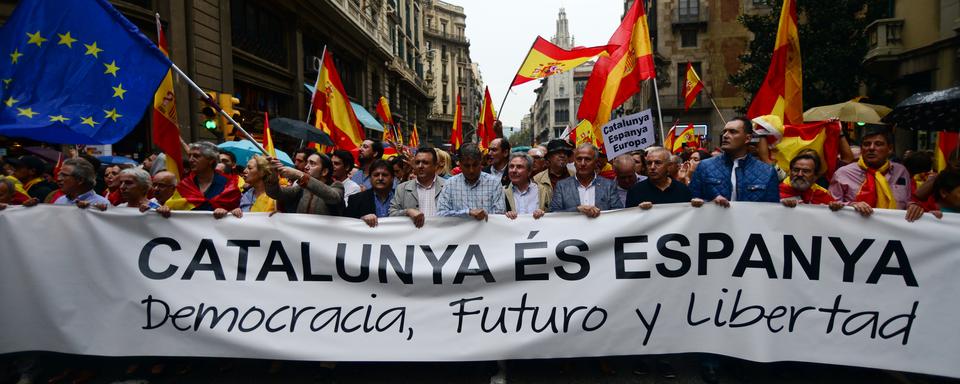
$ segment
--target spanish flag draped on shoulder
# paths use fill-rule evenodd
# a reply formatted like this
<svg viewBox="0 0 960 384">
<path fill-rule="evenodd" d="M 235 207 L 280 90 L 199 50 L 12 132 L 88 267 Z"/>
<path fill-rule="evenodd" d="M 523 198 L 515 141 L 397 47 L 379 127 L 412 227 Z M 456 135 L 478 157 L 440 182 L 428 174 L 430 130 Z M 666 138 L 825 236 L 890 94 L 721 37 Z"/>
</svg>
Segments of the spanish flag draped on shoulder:
<svg viewBox="0 0 960 384">
<path fill-rule="evenodd" d="M 598 55 L 615 50 L 618 46 L 614 45 L 591 47 L 576 47 L 570 50 L 563 49 L 538 36 L 535 41 L 517 73 L 511 86 L 519 85 L 534 80 L 561 73 L 576 67 Z"/>
<path fill-rule="evenodd" d="M 330 135 L 336 148 L 347 150 L 357 149 L 364 139 L 364 134 L 340 79 L 339 73 L 333 63 L 332 53 L 327 51 L 324 56 L 321 72 L 317 82 L 312 107 L 316 112 L 316 126 Z"/>
<path fill-rule="evenodd" d="M 798 31 L 796 0 L 785 0 L 782 7 L 775 46 L 768 72 L 760 88 L 754 96 L 747 114 L 750 119 L 765 115 L 775 115 L 781 118 L 785 125 L 803 124 L 802 90 L 802 73 L 800 47 Z"/>
<path fill-rule="evenodd" d="M 460 94 L 458 92 L 456 100 L 455 112 L 453 120 L 450 143 L 454 151 L 458 150 L 463 143 L 462 130 L 462 110 Z"/>
<path fill-rule="evenodd" d="M 636 0 L 626 13 L 620 25 L 609 41 L 609 45 L 614 45 L 618 47 L 610 56 L 601 57 L 595 66 L 586 86 L 577 118 L 590 120 L 595 129 L 600 129 L 609 119 L 612 110 L 621 105 L 631 96 L 640 91 L 640 81 L 655 77 L 653 53 L 643 0 Z"/>
<path fill-rule="evenodd" d="M 166 74 L 155 93 L 152 117 L 153 125 L 152 137 L 155 145 L 165 154 L 166 169 L 175 175 L 178 181 L 185 174 L 183 168 L 183 160 L 180 132 L 177 123 L 176 99 L 174 95 L 172 72 L 168 69 Z M 167 49 L 167 40 L 160 24 L 158 22 L 158 47 L 165 55 L 169 56 Z"/>
</svg>

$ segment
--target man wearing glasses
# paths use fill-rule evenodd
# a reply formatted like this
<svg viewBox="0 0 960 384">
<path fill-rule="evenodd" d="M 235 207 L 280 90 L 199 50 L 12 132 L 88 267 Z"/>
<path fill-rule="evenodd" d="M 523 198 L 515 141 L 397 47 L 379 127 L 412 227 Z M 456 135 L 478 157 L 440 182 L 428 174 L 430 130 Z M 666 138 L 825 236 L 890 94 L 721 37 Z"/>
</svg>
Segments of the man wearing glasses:
<svg viewBox="0 0 960 384">
<path fill-rule="evenodd" d="M 779 189 L 781 201 L 784 206 L 795 207 L 799 204 L 806 204 L 829 205 L 830 209 L 836 211 L 843 207 L 843 203 L 836 201 L 828 190 L 816 184 L 821 161 L 818 155 L 814 153 L 801 153 L 793 158 L 790 162 L 789 176 L 780 185 Z"/>
</svg>

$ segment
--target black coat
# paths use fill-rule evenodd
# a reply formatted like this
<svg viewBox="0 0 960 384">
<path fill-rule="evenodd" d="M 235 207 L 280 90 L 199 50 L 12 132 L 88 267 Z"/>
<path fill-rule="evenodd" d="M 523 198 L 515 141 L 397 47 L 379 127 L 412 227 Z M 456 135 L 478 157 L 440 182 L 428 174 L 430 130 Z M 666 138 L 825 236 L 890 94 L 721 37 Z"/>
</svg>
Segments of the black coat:
<svg viewBox="0 0 960 384">
<path fill-rule="evenodd" d="M 350 196 L 349 195 L 348 202 L 344 216 L 349 217 L 358 218 L 370 214 L 376 214 L 375 193 L 373 189 L 369 189 Z M 389 201 L 387 203 L 389 207 Z"/>
</svg>

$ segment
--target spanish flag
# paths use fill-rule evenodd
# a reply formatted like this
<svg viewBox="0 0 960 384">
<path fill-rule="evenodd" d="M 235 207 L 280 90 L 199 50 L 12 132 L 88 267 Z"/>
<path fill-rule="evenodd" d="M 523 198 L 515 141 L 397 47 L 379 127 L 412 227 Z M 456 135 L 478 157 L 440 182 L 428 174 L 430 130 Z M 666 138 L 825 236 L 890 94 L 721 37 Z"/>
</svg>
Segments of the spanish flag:
<svg viewBox="0 0 960 384">
<path fill-rule="evenodd" d="M 264 121 L 263 136 L 262 140 L 263 142 L 263 146 L 269 156 L 276 158 L 277 156 L 276 151 L 274 146 L 270 129 L 269 124 L 269 120 L 268 113 L 264 111 Z"/>
<path fill-rule="evenodd" d="M 673 152 L 674 143 L 676 140 L 676 124 L 674 124 L 666 134 L 665 133 L 663 147 L 669 151 Z"/>
<path fill-rule="evenodd" d="M 496 138 L 496 133 L 494 130 L 494 122 L 496 121 L 495 112 L 493 108 L 492 101 L 488 87 L 485 88 L 485 92 L 480 115 L 478 125 L 478 136 L 479 146 L 482 151 L 488 149 L 491 141 Z"/>
<path fill-rule="evenodd" d="M 452 146 L 453 150 L 458 150 L 463 143 L 462 130 L 462 112 L 461 99 L 458 92 L 456 100 L 455 112 L 453 122 L 450 143 Z"/>
<path fill-rule="evenodd" d="M 581 120 L 579 124 L 571 131 L 570 141 L 574 143 L 575 146 L 586 143 L 590 143 L 602 149 L 603 145 L 600 141 L 600 136 L 589 120 Z"/>
<path fill-rule="evenodd" d="M 610 39 L 608 44 L 618 46 L 610 56 L 601 57 L 595 66 L 587 83 L 577 117 L 590 120 L 593 126 L 599 128 L 604 126 L 609 119 L 612 110 L 621 105 L 630 97 L 640 90 L 640 81 L 655 77 L 653 53 L 643 0 L 636 0 L 626 13 L 619 27 Z"/>
<path fill-rule="evenodd" d="M 784 170 L 789 170 L 789 162 L 804 149 L 813 149 L 820 156 L 822 167 L 817 171 L 830 179 L 837 167 L 839 148 L 839 138 L 842 128 L 841 123 L 837 121 L 824 121 L 806 124 L 792 125 L 784 125 L 782 136 L 776 144 L 779 153 L 776 160 L 780 168 Z"/>
<path fill-rule="evenodd" d="M 535 41 L 517 73 L 511 86 L 514 86 L 567 71 L 578 66 L 596 56 L 615 49 L 619 46 L 578 47 L 568 50 L 561 48 L 538 36 Z"/>
<path fill-rule="evenodd" d="M 946 169 L 952 154 L 954 152 L 958 149 L 958 132 L 953 132 L 941 131 L 938 132 L 937 143 L 935 150 L 935 171 L 940 172 Z"/>
<path fill-rule="evenodd" d="M 172 72 L 168 70 L 155 93 L 154 98 L 152 118 L 153 124 L 152 137 L 155 145 L 165 153 L 166 170 L 176 175 L 178 181 L 185 173 L 183 167 L 183 159 L 180 132 L 177 123 L 176 99 L 174 93 Z M 157 25 L 158 33 L 158 46 L 165 55 L 169 56 L 167 49 L 167 42 L 159 21 Z"/>
<path fill-rule="evenodd" d="M 330 135 L 336 148 L 347 150 L 357 149 L 364 139 L 364 133 L 350 103 L 349 97 L 346 93 L 337 70 L 333 63 L 332 53 L 326 50 L 321 72 L 316 85 L 312 106 L 316 112 L 316 126 Z"/>
<path fill-rule="evenodd" d="M 395 122 L 393 120 L 388 101 L 384 96 L 381 96 L 376 108 L 376 112 L 383 122 L 384 126 L 383 134 L 381 140 L 385 143 L 398 143 L 403 139 L 398 134 Z"/>
<path fill-rule="evenodd" d="M 683 151 L 684 143 L 688 147 L 692 146 L 698 148 L 700 144 L 699 141 L 699 136 L 697 136 L 694 129 L 693 124 L 689 124 L 688 127 L 683 130 L 680 135 L 673 140 L 672 147 L 671 149 L 672 153 L 679 153 Z"/>
<path fill-rule="evenodd" d="M 775 47 L 766 77 L 753 99 L 747 113 L 749 119 L 764 115 L 777 115 L 787 125 L 803 123 L 801 57 L 797 21 L 796 0 L 785 0 L 782 8 Z"/>
<path fill-rule="evenodd" d="M 689 109 L 696 100 L 696 97 L 703 88 L 703 84 L 694 69 L 691 62 L 688 61 L 688 64 L 686 70 L 685 81 L 683 87 L 683 93 L 685 101 L 685 111 Z"/>
<path fill-rule="evenodd" d="M 415 122 L 413 125 L 412 131 L 410 132 L 409 141 L 409 145 L 415 148 L 419 147 L 420 143 L 417 128 Z"/>
</svg>

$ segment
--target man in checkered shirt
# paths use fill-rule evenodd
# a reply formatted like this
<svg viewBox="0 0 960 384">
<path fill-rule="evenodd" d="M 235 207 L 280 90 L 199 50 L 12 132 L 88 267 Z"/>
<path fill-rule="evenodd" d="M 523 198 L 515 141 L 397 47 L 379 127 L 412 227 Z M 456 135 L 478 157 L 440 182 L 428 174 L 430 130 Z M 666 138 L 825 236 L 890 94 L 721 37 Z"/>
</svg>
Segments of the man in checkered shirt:
<svg viewBox="0 0 960 384">
<path fill-rule="evenodd" d="M 486 220 L 490 214 L 503 214 L 505 210 L 505 198 L 500 179 L 489 174 L 481 172 L 482 155 L 476 144 L 471 143 L 461 146 L 459 153 L 461 173 L 447 180 L 441 193 L 437 204 L 439 216 L 473 217 L 477 220 Z"/>
</svg>

